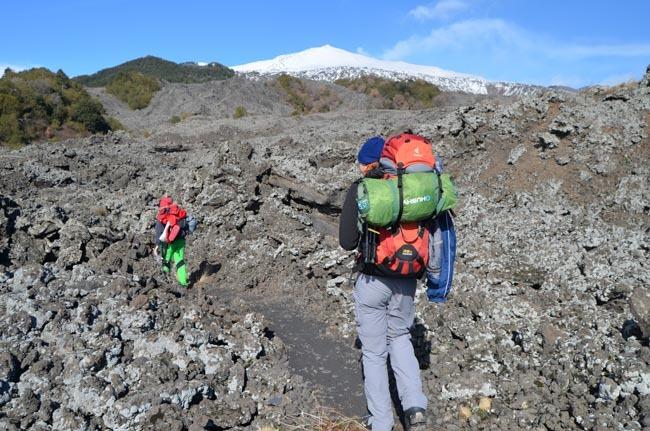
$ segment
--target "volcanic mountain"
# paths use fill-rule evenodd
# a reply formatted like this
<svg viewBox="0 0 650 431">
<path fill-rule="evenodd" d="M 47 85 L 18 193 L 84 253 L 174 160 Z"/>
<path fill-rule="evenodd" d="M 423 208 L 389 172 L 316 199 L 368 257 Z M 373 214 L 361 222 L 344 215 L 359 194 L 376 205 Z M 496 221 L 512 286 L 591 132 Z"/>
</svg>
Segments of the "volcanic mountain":
<svg viewBox="0 0 650 431">
<path fill-rule="evenodd" d="M 248 76 L 263 75 L 273 75 L 283 73 L 298 77 L 316 80 L 331 81 L 344 78 L 353 79 L 363 76 L 372 75 L 393 80 L 421 79 L 434 84 L 444 91 L 452 91 L 477 94 L 513 95 L 534 93 L 540 91 L 542 87 L 516 83 L 490 81 L 482 77 L 445 70 L 434 66 L 417 65 L 399 61 L 390 61 L 373 58 L 366 55 L 351 52 L 328 45 L 312 48 L 296 53 L 281 55 L 269 60 L 258 61 L 232 67 L 235 71 Z"/>
</svg>

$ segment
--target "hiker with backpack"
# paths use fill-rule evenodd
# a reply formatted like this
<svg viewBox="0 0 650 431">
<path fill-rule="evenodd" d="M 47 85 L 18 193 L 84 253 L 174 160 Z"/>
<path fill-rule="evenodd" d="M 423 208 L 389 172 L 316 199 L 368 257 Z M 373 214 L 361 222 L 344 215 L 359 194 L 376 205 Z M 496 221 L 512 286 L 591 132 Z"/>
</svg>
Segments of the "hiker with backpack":
<svg viewBox="0 0 650 431">
<path fill-rule="evenodd" d="M 444 177 L 444 183 L 430 143 L 424 138 L 409 132 L 387 138 L 386 143 L 379 137 L 370 139 L 363 144 L 357 156 L 360 170 L 364 177 L 354 182 L 347 193 L 340 217 L 339 243 L 346 250 L 359 250 L 357 264 L 359 272 L 354 288 L 355 312 L 358 334 L 362 347 L 362 358 L 364 374 L 364 388 L 370 414 L 368 421 L 369 429 L 390 431 L 394 424 L 387 366 L 389 356 L 408 430 L 426 430 L 427 398 L 423 392 L 419 366 L 410 338 L 410 332 L 415 316 L 414 298 L 418 279 L 427 274 L 427 293 L 435 289 L 436 297 L 428 296 L 431 301 L 445 301 L 451 279 L 449 264 L 453 269 L 453 257 L 441 258 L 443 234 L 434 235 L 439 226 L 436 220 L 455 204 L 455 193 L 451 190 L 448 176 Z M 445 289 L 442 293 L 439 288 L 442 282 Z M 442 271 L 443 261 L 448 271 Z M 453 247 L 455 253 L 455 236 Z"/>
<path fill-rule="evenodd" d="M 186 264 L 184 259 L 185 253 L 186 237 L 196 229 L 197 223 L 195 218 L 187 214 L 186 210 L 174 203 L 172 198 L 168 196 L 164 196 L 160 199 L 158 212 L 156 217 L 155 234 L 154 242 L 155 242 L 154 254 L 159 257 L 162 264 L 162 271 L 166 274 L 170 272 L 170 265 L 172 260 L 176 268 L 176 277 L 180 285 L 184 287 L 188 287 L 188 280 Z"/>
</svg>

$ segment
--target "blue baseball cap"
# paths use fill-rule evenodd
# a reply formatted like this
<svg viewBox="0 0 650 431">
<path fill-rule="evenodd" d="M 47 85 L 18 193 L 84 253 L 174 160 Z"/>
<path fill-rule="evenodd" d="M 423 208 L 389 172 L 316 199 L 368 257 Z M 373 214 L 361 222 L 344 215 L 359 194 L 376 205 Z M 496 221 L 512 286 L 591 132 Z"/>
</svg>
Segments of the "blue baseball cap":
<svg viewBox="0 0 650 431">
<path fill-rule="evenodd" d="M 359 163 L 366 165 L 380 160 L 381 155 L 385 142 L 383 138 L 379 136 L 377 136 L 369 139 L 362 145 L 358 153 L 357 159 Z"/>
</svg>

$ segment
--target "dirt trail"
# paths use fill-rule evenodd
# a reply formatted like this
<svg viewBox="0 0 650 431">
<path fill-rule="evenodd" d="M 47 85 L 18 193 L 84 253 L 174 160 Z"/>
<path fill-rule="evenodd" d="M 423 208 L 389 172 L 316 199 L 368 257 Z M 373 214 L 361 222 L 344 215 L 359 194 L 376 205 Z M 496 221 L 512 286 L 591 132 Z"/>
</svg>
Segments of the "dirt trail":
<svg viewBox="0 0 650 431">
<path fill-rule="evenodd" d="M 285 303 L 258 303 L 253 308 L 267 317 L 271 324 L 269 329 L 282 339 L 288 348 L 289 367 L 292 373 L 301 375 L 316 387 L 323 403 L 349 416 L 358 416 L 365 411 L 366 407 L 363 391 L 360 357 L 360 352 L 344 341 L 335 340 L 325 334 L 322 323 L 305 315 L 296 308 Z"/>
<path fill-rule="evenodd" d="M 360 358 L 360 351 L 347 339 L 336 339 L 326 333 L 325 324 L 312 316 L 297 303 L 291 303 L 291 297 L 284 297 L 282 302 L 277 298 L 262 299 L 247 292 L 228 288 L 221 284 L 216 287 L 206 287 L 210 284 L 204 279 L 201 283 L 206 294 L 219 298 L 219 301 L 240 302 L 264 316 L 272 335 L 280 338 L 286 346 L 290 372 L 302 376 L 326 408 L 331 408 L 347 416 L 362 416 L 366 411 L 366 404 L 363 392 L 363 381 Z"/>
</svg>

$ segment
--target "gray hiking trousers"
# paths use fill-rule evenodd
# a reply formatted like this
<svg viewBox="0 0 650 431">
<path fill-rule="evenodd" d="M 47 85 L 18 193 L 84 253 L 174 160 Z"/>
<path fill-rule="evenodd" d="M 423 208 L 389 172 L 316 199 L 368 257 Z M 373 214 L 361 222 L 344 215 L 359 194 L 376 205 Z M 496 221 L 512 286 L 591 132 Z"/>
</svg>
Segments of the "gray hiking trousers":
<svg viewBox="0 0 650 431">
<path fill-rule="evenodd" d="M 390 431 L 394 424 L 392 403 L 389 388 L 387 358 L 390 354 L 390 363 L 395 376 L 399 397 L 404 410 L 414 407 L 427 408 L 427 400 L 422 390 L 419 366 L 410 339 L 410 328 L 414 321 L 415 314 L 414 297 L 417 281 L 413 279 L 402 279 L 372 276 L 360 274 L 355 284 L 354 292 L 355 310 L 358 335 L 362 345 L 364 377 L 364 389 L 371 417 L 372 431 Z"/>
</svg>

